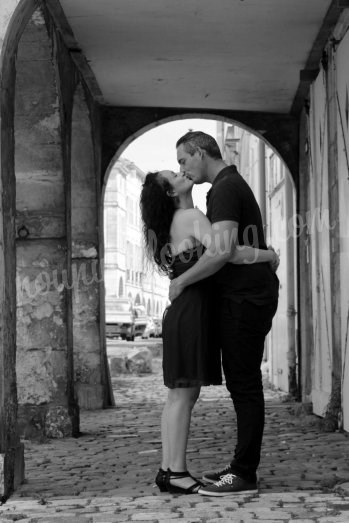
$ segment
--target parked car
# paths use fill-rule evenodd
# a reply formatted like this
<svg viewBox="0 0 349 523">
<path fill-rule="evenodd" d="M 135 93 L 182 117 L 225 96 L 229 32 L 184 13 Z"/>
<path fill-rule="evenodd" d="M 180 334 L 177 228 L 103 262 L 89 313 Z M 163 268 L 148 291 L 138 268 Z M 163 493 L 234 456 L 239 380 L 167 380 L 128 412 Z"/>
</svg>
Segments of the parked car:
<svg viewBox="0 0 349 523">
<path fill-rule="evenodd" d="M 156 328 L 156 326 L 154 321 L 152 318 L 148 318 L 148 322 L 147 323 L 144 331 L 142 335 L 143 340 L 144 339 L 147 339 L 155 336 Z"/>
<path fill-rule="evenodd" d="M 160 337 L 162 336 L 162 318 L 159 318 L 155 317 L 153 318 L 149 318 L 148 322 L 141 338 Z"/>
<path fill-rule="evenodd" d="M 154 318 L 155 329 L 155 333 L 154 336 L 157 337 L 162 337 L 162 318 Z"/>
<path fill-rule="evenodd" d="M 113 298 L 106 300 L 106 336 L 110 338 L 117 337 L 130 341 L 133 341 L 135 337 L 135 327 L 134 314 L 131 301 L 125 298 Z"/>
<path fill-rule="evenodd" d="M 135 332 L 135 336 L 142 336 L 146 328 L 149 318 L 147 314 L 146 315 L 145 307 L 141 305 L 137 305 L 133 307 L 134 316 Z"/>
</svg>

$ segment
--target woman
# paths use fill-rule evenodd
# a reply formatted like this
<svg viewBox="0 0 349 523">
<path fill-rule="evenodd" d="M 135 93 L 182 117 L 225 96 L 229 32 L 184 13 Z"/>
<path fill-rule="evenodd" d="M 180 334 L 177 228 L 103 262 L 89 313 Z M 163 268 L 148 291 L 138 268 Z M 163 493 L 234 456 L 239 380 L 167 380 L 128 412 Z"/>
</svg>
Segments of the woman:
<svg viewBox="0 0 349 523">
<path fill-rule="evenodd" d="M 210 277 L 186 288 L 166 311 L 163 323 L 163 361 L 164 383 L 169 389 L 167 401 L 163 410 L 161 423 L 162 443 L 162 464 L 155 481 L 160 490 L 175 493 L 196 493 L 202 484 L 187 472 L 186 451 L 192 410 L 199 396 L 201 386 L 222 384 L 220 353 L 214 335 L 215 324 L 213 296 Z M 148 253 L 162 271 L 171 277 L 175 277 L 191 267 L 198 259 L 203 249 L 207 247 L 213 239 L 212 226 L 206 216 L 193 205 L 192 192 L 193 182 L 181 174 L 166 170 L 148 174 L 143 185 L 140 202 L 145 242 Z M 239 245 L 235 250 L 231 263 L 239 264 L 243 263 L 268 262 L 277 267 L 279 259 L 273 250 L 261 250 Z"/>
</svg>

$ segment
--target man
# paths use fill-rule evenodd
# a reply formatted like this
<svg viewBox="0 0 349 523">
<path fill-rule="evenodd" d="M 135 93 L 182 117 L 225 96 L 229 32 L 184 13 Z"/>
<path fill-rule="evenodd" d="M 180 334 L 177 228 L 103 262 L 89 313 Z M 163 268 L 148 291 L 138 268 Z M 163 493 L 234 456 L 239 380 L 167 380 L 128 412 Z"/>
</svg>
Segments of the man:
<svg viewBox="0 0 349 523">
<path fill-rule="evenodd" d="M 170 301 L 174 300 L 187 286 L 212 275 L 215 281 L 219 308 L 217 321 L 222 353 L 222 363 L 227 387 L 232 398 L 237 418 L 237 441 L 233 461 L 220 471 L 204 473 L 203 478 L 208 484 L 198 490 L 201 495 L 223 496 L 238 492 L 255 492 L 257 488 L 257 469 L 259 464 L 264 425 L 264 398 L 260 366 L 262 361 L 265 338 L 270 329 L 277 306 L 279 282 L 269 263 L 236 265 L 227 263 L 237 245 L 247 245 L 266 249 L 260 210 L 251 189 L 237 171 L 235 166 L 227 166 L 223 160 L 217 143 L 212 137 L 202 132 L 188 132 L 176 143 L 178 160 L 182 173 L 197 184 L 208 182 L 213 185 L 207 196 L 207 215 L 213 225 L 214 239 L 195 265 L 170 283 Z M 276 254 L 276 270 L 278 259 Z"/>
</svg>

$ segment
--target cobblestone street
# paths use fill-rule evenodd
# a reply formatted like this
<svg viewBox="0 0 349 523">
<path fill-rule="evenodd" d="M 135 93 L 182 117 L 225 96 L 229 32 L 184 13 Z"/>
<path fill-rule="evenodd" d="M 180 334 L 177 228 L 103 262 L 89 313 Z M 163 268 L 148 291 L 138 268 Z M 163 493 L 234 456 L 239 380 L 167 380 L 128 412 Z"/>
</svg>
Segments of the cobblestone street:
<svg viewBox="0 0 349 523">
<path fill-rule="evenodd" d="M 202 522 L 206 523 L 225 522 L 312 523 L 349 522 L 349 436 L 344 433 L 323 431 L 319 418 L 304 413 L 296 403 L 286 401 L 279 393 L 266 389 L 267 415 L 258 494 L 252 495 L 235 495 L 223 498 L 211 498 L 198 495 L 180 496 L 159 493 L 152 484 L 160 463 L 161 451 L 159 427 L 161 411 L 166 392 L 161 379 L 160 360 L 155 359 L 155 373 L 143 377 L 127 376 L 112 378 L 117 407 L 102 411 L 81 413 L 81 437 L 49 441 L 40 445 L 25 441 L 26 457 L 26 481 L 7 502 L 0 507 L 0 522 L 43 523 L 105 523 L 135 521 L 165 522 L 175 520 L 188 523 Z M 236 435 L 232 404 L 224 387 L 212 387 L 204 389 L 194 411 L 189 448 L 189 469 L 195 475 L 200 476 L 204 470 L 219 468 L 229 462 Z"/>
</svg>

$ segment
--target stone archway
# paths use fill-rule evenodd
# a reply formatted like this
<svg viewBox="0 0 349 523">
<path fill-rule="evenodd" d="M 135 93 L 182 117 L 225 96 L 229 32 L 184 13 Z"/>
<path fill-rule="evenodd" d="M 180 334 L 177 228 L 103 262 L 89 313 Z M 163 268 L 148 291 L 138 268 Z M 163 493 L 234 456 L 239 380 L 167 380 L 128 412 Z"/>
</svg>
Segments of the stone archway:
<svg viewBox="0 0 349 523">
<path fill-rule="evenodd" d="M 0 192 L 2 196 L 0 202 L 0 335 L 0 452 L 1 458 L 0 471 L 0 499 L 6 499 L 11 493 L 24 479 L 24 448 L 20 442 L 17 421 L 16 343 L 16 265 L 14 261 L 16 257 L 15 232 L 16 198 L 16 189 L 14 157 L 15 153 L 14 126 L 16 66 L 16 56 L 18 44 L 25 27 L 36 7 L 37 2 L 33 0 L 24 0 L 19 2 L 11 20 L 2 47 L 0 61 L 1 73 L 0 96 L 0 159 L 1 163 Z"/>
<path fill-rule="evenodd" d="M 131 135 L 121 144 L 116 153 L 116 157 L 125 152 L 130 142 L 149 131 L 157 127 L 160 135 L 162 125 L 175 121 L 197 119 L 217 120 L 217 136 L 226 147 L 225 155 L 230 154 L 228 128 L 231 132 L 231 140 L 239 141 L 239 153 L 245 158 L 243 175 L 250 185 L 255 194 L 260 205 L 265 227 L 275 221 L 281 225 L 280 234 L 271 233 L 271 226 L 268 238 L 280 252 L 282 260 L 279 269 L 282 273 L 282 312 L 280 306 L 280 314 L 274 322 L 276 326 L 274 336 L 270 338 L 268 356 L 268 362 L 271 372 L 271 378 L 273 385 L 281 387 L 283 391 L 293 393 L 297 392 L 297 376 L 296 329 L 295 325 L 296 303 L 296 282 L 297 270 L 294 263 L 295 243 L 296 235 L 289 236 L 289 220 L 291 223 L 296 212 L 295 185 L 283 160 L 277 152 L 275 147 L 271 147 L 265 138 L 266 132 L 260 128 L 258 132 L 226 116 L 208 115 L 206 110 L 204 114 L 183 113 L 178 116 L 161 119 L 142 128 Z M 131 115 L 139 117 L 138 124 L 142 116 L 150 118 L 151 110 L 137 111 L 131 110 Z M 118 128 L 118 136 L 129 131 L 131 127 L 137 128 L 137 122 L 131 118 L 127 129 Z M 272 173 L 276 158 L 279 165 L 277 169 L 283 175 L 274 182 Z M 147 314 L 153 314 L 156 309 L 156 304 L 147 302 Z M 296 121 L 285 116 L 285 120 L 290 125 L 289 132 Z M 294 127 L 292 137 L 293 145 L 297 138 L 296 126 Z M 267 163 L 270 177 L 266 186 L 266 171 Z M 264 124 L 272 125 L 272 120 L 265 117 Z M 168 110 L 159 109 L 153 115 L 162 114 Z M 281 148 L 286 146 L 281 138 L 277 143 Z M 273 193 L 273 198 L 266 198 L 268 190 Z M 226 163 L 234 163 L 231 158 L 224 157 Z M 279 373 L 280 368 L 285 369 L 281 380 Z M 286 209 L 285 213 L 278 214 L 281 208 Z M 148 141 L 149 153 L 152 158 L 152 151 Z M 245 154 L 248 150 L 253 151 L 253 155 Z M 286 139 L 286 131 L 282 139 Z M 173 150 L 175 145 L 175 137 L 173 143 Z M 279 350 L 280 344 L 284 349 Z M 292 311 L 291 315 L 286 311 Z"/>
<path fill-rule="evenodd" d="M 72 335 L 74 379 L 79 408 L 86 409 L 98 409 L 114 403 L 107 362 L 105 337 L 105 322 L 100 320 L 99 306 L 103 292 L 103 278 L 101 274 L 99 251 L 99 230 L 98 215 L 99 185 L 95 175 L 96 169 L 94 154 L 93 133 L 89 108 L 86 99 L 86 93 L 81 83 L 79 83 L 74 94 L 72 114 L 71 141 L 71 166 L 70 191 L 68 188 L 68 204 L 71 208 L 71 240 L 70 259 L 72 278 Z"/>
<path fill-rule="evenodd" d="M 181 119 L 196 118 L 222 120 L 235 124 L 258 136 L 280 156 L 285 163 L 294 180 L 296 187 L 298 187 L 299 149 L 299 119 L 288 114 L 277 114 L 222 110 L 208 110 L 190 109 L 186 110 L 180 109 L 164 108 L 102 107 L 101 116 L 103 132 L 102 141 L 102 174 L 105 186 L 110 167 L 132 141 L 147 131 L 161 124 Z"/>
<path fill-rule="evenodd" d="M 15 162 L 17 203 L 17 374 L 20 429 L 25 438 L 68 436 L 78 431 L 78 421 L 72 381 L 72 345 L 69 341 L 71 331 L 69 297 L 70 268 L 68 264 L 69 236 L 67 216 L 70 204 L 66 200 L 66 170 L 62 152 L 63 148 L 60 89 L 60 78 L 55 62 L 52 36 L 49 29 L 49 18 L 44 6 L 40 5 L 32 14 L 18 43 L 16 67 L 17 71 L 14 120 L 15 142 Z"/>
<path fill-rule="evenodd" d="M 18 2 L 2 45 L 1 60 L 0 110 L 1 117 L 0 142 L 1 163 L 0 240 L 0 454 L 0 497 L 7 497 L 24 476 L 23 449 L 19 439 L 19 432 L 29 438 L 46 436 L 59 437 L 79 434 L 79 416 L 74 383 L 73 347 L 78 337 L 73 338 L 73 268 L 72 240 L 80 240 L 73 208 L 83 184 L 76 173 L 76 161 L 71 164 L 72 136 L 76 138 L 76 129 L 72 128 L 72 119 L 82 119 L 87 129 L 96 128 L 96 132 L 80 155 L 89 160 L 89 181 L 93 177 L 95 202 L 92 212 L 91 228 L 100 230 L 98 213 L 99 199 L 99 116 L 93 96 L 81 73 L 83 57 L 77 62 L 65 43 L 51 12 L 53 4 L 39 0 L 25 0 Z M 102 376 L 103 356 L 101 351 L 91 364 L 99 374 L 94 383 L 103 388 L 103 406 L 114 404 L 108 393 L 107 378 Z M 94 295 L 94 317 L 99 317 L 103 302 L 96 290 L 100 281 L 93 285 L 89 273 L 85 284 Z M 77 183 L 72 202 L 71 172 Z M 99 236 L 98 255 L 103 258 L 103 245 Z M 74 153 L 80 148 L 82 141 L 74 139 Z M 86 248 L 84 257 L 90 261 L 91 250 Z M 81 219 L 83 205 L 76 209 Z M 93 330 L 97 337 L 98 326 L 95 321 Z M 74 92 L 77 105 L 73 116 Z M 17 428 L 17 412 L 19 412 L 20 428 Z M 19 400 L 19 410 L 17 406 L 17 387 Z M 16 182 L 17 186 L 17 210 L 16 205 Z"/>
</svg>

